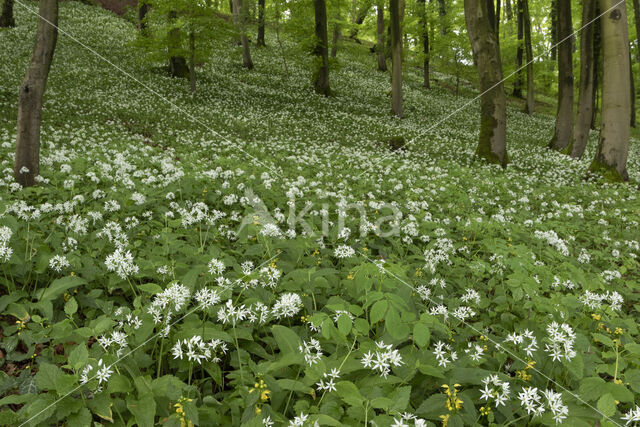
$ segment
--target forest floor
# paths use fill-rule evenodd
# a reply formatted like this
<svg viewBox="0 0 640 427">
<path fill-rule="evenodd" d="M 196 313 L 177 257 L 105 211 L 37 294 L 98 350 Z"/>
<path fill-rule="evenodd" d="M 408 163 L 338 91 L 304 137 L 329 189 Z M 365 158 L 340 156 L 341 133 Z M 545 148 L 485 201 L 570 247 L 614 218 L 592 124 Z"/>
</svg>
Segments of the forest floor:
<svg viewBox="0 0 640 427">
<path fill-rule="evenodd" d="M 598 137 L 593 131 L 585 158 L 577 161 L 545 148 L 555 125 L 549 114 L 524 115 L 516 103 L 508 111 L 509 166 L 504 170 L 474 160 L 479 113 L 472 88 L 452 95 L 453 77 L 434 73 L 440 84 L 428 92 L 421 85 L 420 70 L 407 66 L 404 88 L 405 119 L 390 116 L 389 75 L 375 71 L 375 59 L 364 46 L 345 42 L 329 78 L 336 97 L 317 97 L 311 89 L 311 59 L 288 36 L 283 39 L 287 73 L 277 41 L 269 34 L 266 49 L 252 49 L 255 71 L 242 69 L 240 51 L 227 31 L 210 41 L 213 53 L 197 71 L 198 89 L 192 96 L 187 81 L 168 77 L 161 63 L 153 64 L 136 42 L 135 26 L 111 13 L 74 2 L 60 3 L 60 33 L 45 98 L 42 132 L 41 186 L 20 190 L 12 175 L 18 88 L 33 49 L 35 18 L 16 6 L 18 28 L 0 32 L 0 283 L 0 424 L 87 424 L 94 421 L 211 425 L 309 425 L 360 425 L 371 421 L 378 425 L 555 425 L 619 425 L 640 415 L 632 412 L 640 395 L 639 281 L 640 144 L 631 139 L 628 185 L 609 185 L 585 177 Z M 399 135 L 407 140 L 404 149 L 392 151 L 387 141 Z"/>
</svg>

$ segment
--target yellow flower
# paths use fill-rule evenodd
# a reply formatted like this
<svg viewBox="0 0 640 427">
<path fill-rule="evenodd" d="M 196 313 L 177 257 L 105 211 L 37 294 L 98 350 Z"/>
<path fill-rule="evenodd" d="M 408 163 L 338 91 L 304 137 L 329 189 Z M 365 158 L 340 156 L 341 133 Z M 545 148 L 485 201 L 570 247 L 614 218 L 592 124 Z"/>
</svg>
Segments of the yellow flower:
<svg viewBox="0 0 640 427">
<path fill-rule="evenodd" d="M 595 321 L 597 321 L 601 320 L 601 315 L 599 314 L 594 313 L 593 312 L 592 317 Z"/>
<path fill-rule="evenodd" d="M 260 398 L 262 402 L 267 402 L 265 401 L 269 400 L 271 391 L 267 389 L 266 389 L 261 392 Z"/>
<path fill-rule="evenodd" d="M 442 415 L 438 416 L 442 419 L 442 427 L 447 427 L 448 421 L 450 417 L 450 414 L 445 414 L 447 415 Z"/>
</svg>

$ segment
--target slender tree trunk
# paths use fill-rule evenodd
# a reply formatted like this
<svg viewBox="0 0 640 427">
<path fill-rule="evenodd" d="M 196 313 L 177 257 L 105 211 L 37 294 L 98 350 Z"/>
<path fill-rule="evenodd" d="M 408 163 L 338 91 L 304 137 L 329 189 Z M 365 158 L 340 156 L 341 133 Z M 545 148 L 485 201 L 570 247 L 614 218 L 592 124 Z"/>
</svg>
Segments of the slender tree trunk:
<svg viewBox="0 0 640 427">
<path fill-rule="evenodd" d="M 196 85 L 195 62 L 195 35 L 192 29 L 189 34 L 189 51 L 190 55 L 189 62 L 189 70 L 190 88 L 192 93 L 195 93 L 196 89 Z"/>
<path fill-rule="evenodd" d="M 573 104 L 574 100 L 573 81 L 572 42 L 570 37 L 572 33 L 571 7 L 570 0 L 557 0 L 558 16 L 558 36 L 560 43 L 558 47 L 558 102 L 556 122 L 554 134 L 548 146 L 553 149 L 558 150 L 564 150 L 570 143 L 572 139 L 573 127 Z"/>
<path fill-rule="evenodd" d="M 631 64 L 631 54 L 629 48 L 629 61 L 630 71 L 629 69 L 630 77 L 630 103 L 631 101 L 630 108 L 630 126 L 636 128 L 636 116 L 635 97 L 636 99 L 635 92 L 635 82 L 632 65 Z"/>
<path fill-rule="evenodd" d="M 517 40 L 516 63 L 516 68 L 517 72 L 514 84 L 513 97 L 522 98 L 522 85 L 523 81 L 522 76 L 523 53 L 524 49 L 523 43 L 524 33 L 524 11 L 523 0 L 517 0 Z"/>
<path fill-rule="evenodd" d="M 138 25 L 141 33 L 144 37 L 148 36 L 146 16 L 150 8 L 150 6 L 146 1 L 142 0 L 138 2 Z"/>
<path fill-rule="evenodd" d="M 313 0 L 315 15 L 315 28 L 316 44 L 314 50 L 316 64 L 314 74 L 314 87 L 316 93 L 326 96 L 330 96 L 331 92 L 329 82 L 329 66 L 328 43 L 327 17 L 326 12 L 326 5 L 325 0 Z"/>
<path fill-rule="evenodd" d="M 494 17 L 494 23 L 496 36 L 496 40 L 499 42 L 500 36 L 499 38 L 500 32 L 500 22 L 501 4 L 501 0 L 496 0 L 496 7 Z M 493 0 L 489 0 L 492 1 L 493 4 Z"/>
<path fill-rule="evenodd" d="M 184 78 L 188 76 L 189 72 L 186 59 L 182 54 L 182 34 L 180 29 L 176 25 L 177 16 L 178 16 L 176 11 L 169 11 L 168 18 L 170 28 L 168 35 L 168 48 L 170 57 L 169 64 L 169 71 L 171 76 Z"/>
<path fill-rule="evenodd" d="M 635 21 L 636 40 L 637 52 L 636 51 L 638 63 L 639 61 L 640 63 L 640 1 L 638 0 L 633 0 L 634 15 Z"/>
<path fill-rule="evenodd" d="M 46 87 L 47 80 L 55 49 L 57 38 L 58 12 L 58 0 L 39 0 L 39 16 L 33 54 L 25 76 L 20 88 L 18 102 L 17 134 L 16 149 L 14 164 L 14 174 L 17 182 L 26 187 L 36 184 L 35 178 L 39 175 L 40 134 L 43 97 Z"/>
<path fill-rule="evenodd" d="M 377 9 L 377 48 L 376 46 L 377 53 L 378 71 L 387 71 L 386 57 L 385 50 L 385 39 L 384 16 L 384 0 L 378 0 Z"/>
<path fill-rule="evenodd" d="M 353 4 L 352 19 L 352 23 L 354 26 L 349 36 L 352 39 L 359 44 L 362 42 L 357 38 L 359 31 L 359 27 L 364 21 L 368 14 L 370 9 L 375 2 L 372 0 L 366 0 L 365 2 L 359 10 L 356 9 L 356 4 L 355 0 L 354 0 Z"/>
<path fill-rule="evenodd" d="M 593 104 L 594 62 L 593 39 L 594 25 L 585 25 L 594 19 L 595 15 L 595 4 L 597 0 L 582 0 L 582 26 L 580 45 L 580 78 L 579 91 L 578 112 L 575 125 L 573 141 L 567 150 L 571 157 L 577 158 L 581 158 L 587 146 L 593 113 Z"/>
<path fill-rule="evenodd" d="M 447 16 L 446 18 L 447 12 L 445 0 L 438 0 L 439 12 L 440 21 L 441 25 L 441 34 L 444 35 L 448 32 Z"/>
<path fill-rule="evenodd" d="M 400 0 L 390 0 L 390 7 L 389 5 L 390 15 L 391 45 L 392 61 L 392 112 L 398 117 L 403 117 L 402 94 L 402 40 Z"/>
<path fill-rule="evenodd" d="M 556 62 L 557 57 L 557 53 L 558 33 L 558 0 L 551 0 L 551 6 L 550 10 L 551 18 L 551 41 L 552 45 L 551 50 L 551 60 Z"/>
<path fill-rule="evenodd" d="M 428 18 L 427 4 L 425 0 L 418 0 L 418 3 L 422 5 L 420 10 L 421 16 L 419 25 L 423 43 L 423 85 L 426 89 L 430 89 L 430 73 L 429 50 L 429 29 L 427 24 Z"/>
<path fill-rule="evenodd" d="M 523 0 L 524 12 L 524 33 L 525 43 L 527 78 L 527 95 L 525 107 L 525 113 L 533 116 L 534 110 L 534 92 L 535 88 L 534 73 L 534 65 L 531 35 L 531 20 L 529 8 L 529 0 Z"/>
<path fill-rule="evenodd" d="M 505 3 L 506 17 L 508 21 L 511 21 L 513 18 L 513 14 L 511 0 L 506 0 Z"/>
<path fill-rule="evenodd" d="M 599 24 L 594 26 L 593 49 L 594 54 L 593 71 L 594 78 L 593 91 L 593 115 L 591 123 L 591 129 L 594 130 L 597 128 L 597 121 L 598 117 L 600 100 L 601 84 L 602 79 L 601 76 L 602 50 L 602 26 L 600 21 Z M 596 0 L 595 16 L 599 16 L 601 12 L 598 0 Z"/>
<path fill-rule="evenodd" d="M 464 7 L 467 30 L 480 79 L 481 103 L 481 111 L 480 130 L 477 155 L 486 161 L 506 166 L 508 159 L 506 149 L 506 99 L 504 88 L 500 52 L 493 25 L 491 20 L 488 1 L 464 0 Z"/>
<path fill-rule="evenodd" d="M 258 0 L 258 25 L 257 44 L 256 42 L 257 47 L 266 47 L 265 40 L 265 0 Z"/>
<path fill-rule="evenodd" d="M 624 181 L 628 180 L 626 165 L 628 153 L 630 132 L 629 120 L 630 108 L 630 77 L 628 31 L 626 5 L 625 1 L 618 4 L 617 0 L 600 0 L 600 10 L 607 10 L 611 8 L 602 19 L 603 65 L 602 116 L 601 130 L 596 154 L 589 171 L 601 174 L 608 181 Z"/>
<path fill-rule="evenodd" d="M 3 6 L 2 8 L 2 12 L 0 16 L 0 27 L 4 27 L 6 28 L 11 27 L 15 27 L 15 22 L 13 14 L 13 8 L 14 0 L 4 0 Z"/>
<path fill-rule="evenodd" d="M 234 15 L 234 0 L 229 0 L 229 10 L 231 15 Z"/>
<path fill-rule="evenodd" d="M 339 23 L 337 21 L 333 26 L 332 48 L 331 49 L 331 57 L 334 58 L 337 56 L 337 52 L 338 44 L 340 36 L 340 32 L 341 32 Z"/>
<path fill-rule="evenodd" d="M 248 36 L 246 30 L 246 19 L 248 12 L 242 0 L 233 0 L 234 4 L 234 19 L 241 32 L 241 42 L 243 54 L 243 67 L 244 67 L 250 70 L 254 67 L 251 56 Z"/>
</svg>

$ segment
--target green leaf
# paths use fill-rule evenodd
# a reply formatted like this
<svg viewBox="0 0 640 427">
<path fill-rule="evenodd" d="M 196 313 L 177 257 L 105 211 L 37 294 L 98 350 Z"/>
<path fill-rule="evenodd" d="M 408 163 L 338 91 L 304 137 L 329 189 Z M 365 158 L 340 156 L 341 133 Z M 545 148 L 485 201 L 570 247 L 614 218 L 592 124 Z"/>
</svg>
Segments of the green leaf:
<svg viewBox="0 0 640 427">
<path fill-rule="evenodd" d="M 625 382 L 629 383 L 632 390 L 636 392 L 636 393 L 640 393 L 640 369 L 629 369 L 631 370 L 627 370 L 624 374 Z"/>
<path fill-rule="evenodd" d="M 405 386 L 396 389 L 389 397 L 394 402 L 391 409 L 400 412 L 404 412 L 408 406 L 411 392 L 411 386 Z"/>
<path fill-rule="evenodd" d="M 24 322 L 28 321 L 30 318 L 29 313 L 23 305 L 15 303 L 10 303 L 7 307 L 3 314 L 10 315 Z"/>
<path fill-rule="evenodd" d="M 71 297 L 65 304 L 64 309 L 65 313 L 70 316 L 76 313 L 78 309 L 78 304 L 75 298 Z"/>
<path fill-rule="evenodd" d="M 73 288 L 81 286 L 87 283 L 86 280 L 76 276 L 67 276 L 62 278 L 54 280 L 49 287 L 43 289 L 38 297 L 39 301 L 53 300 L 70 288 Z"/>
<path fill-rule="evenodd" d="M 336 384 L 336 393 L 343 401 L 352 406 L 362 406 L 364 399 L 360 393 L 357 387 L 352 382 L 348 381 L 341 381 Z"/>
<path fill-rule="evenodd" d="M 347 315 L 343 314 L 338 317 L 337 326 L 338 324 L 338 330 L 346 336 L 347 335 L 348 335 L 351 330 L 352 326 L 352 321 Z"/>
<path fill-rule="evenodd" d="M 138 400 L 131 399 L 127 399 L 127 407 L 134 416 L 139 427 L 153 427 L 156 409 L 156 402 L 151 393 L 147 393 Z"/>
<path fill-rule="evenodd" d="M 579 391 L 580 396 L 584 399 L 588 401 L 592 401 L 597 399 L 602 395 L 602 391 L 605 386 L 605 382 L 602 378 L 598 377 L 590 377 L 582 380 L 580 384 Z"/>
<path fill-rule="evenodd" d="M 378 300 L 372 307 L 370 313 L 370 320 L 371 326 L 383 319 L 387 311 L 388 305 L 388 300 Z"/>
<path fill-rule="evenodd" d="M 137 286 L 138 289 L 144 292 L 149 294 L 154 295 L 158 293 L 161 293 L 163 290 L 160 286 L 154 283 L 145 283 Z"/>
<path fill-rule="evenodd" d="M 73 349 L 69 355 L 68 363 L 74 370 L 78 370 L 86 364 L 88 360 L 88 352 L 87 347 L 83 344 L 79 344 Z"/>
<path fill-rule="evenodd" d="M 55 365 L 47 363 L 42 363 L 44 364 L 39 365 L 37 374 L 36 375 L 36 383 L 40 389 L 51 390 L 56 390 L 56 381 L 58 377 L 61 373 L 60 369 Z"/>
<path fill-rule="evenodd" d="M 57 377 L 56 382 L 56 391 L 59 396 L 63 396 L 72 390 L 77 386 L 77 381 L 75 375 L 62 374 Z"/>
<path fill-rule="evenodd" d="M 611 393 L 606 393 L 600 397 L 597 403 L 597 408 L 604 416 L 609 417 L 613 416 L 616 412 L 616 405 L 615 400 Z"/>
<path fill-rule="evenodd" d="M 429 327 L 425 324 L 421 322 L 415 322 L 413 330 L 413 336 L 414 340 L 419 347 L 423 348 L 429 345 L 430 339 L 430 332 Z"/>
<path fill-rule="evenodd" d="M 272 328 L 272 333 L 282 354 L 296 353 L 300 351 L 298 348 L 301 344 L 299 336 L 292 330 L 284 326 L 280 325 L 274 325 Z"/>
</svg>

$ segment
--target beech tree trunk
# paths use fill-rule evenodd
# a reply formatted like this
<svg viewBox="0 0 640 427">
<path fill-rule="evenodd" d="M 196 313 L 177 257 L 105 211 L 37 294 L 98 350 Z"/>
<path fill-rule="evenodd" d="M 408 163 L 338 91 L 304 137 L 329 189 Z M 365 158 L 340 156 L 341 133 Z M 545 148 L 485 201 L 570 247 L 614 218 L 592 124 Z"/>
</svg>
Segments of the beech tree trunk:
<svg viewBox="0 0 640 427">
<path fill-rule="evenodd" d="M 444 35 L 448 32 L 448 26 L 446 16 L 447 13 L 445 0 L 438 0 L 439 12 L 440 19 L 441 25 L 441 34 Z"/>
<path fill-rule="evenodd" d="M 587 146 L 593 113 L 594 60 L 593 41 L 594 29 L 594 25 L 585 25 L 594 19 L 595 15 L 595 6 L 596 0 L 582 0 L 582 22 L 583 28 L 581 32 L 580 49 L 580 78 L 579 89 L 578 112 L 575 125 L 573 140 L 567 151 L 573 158 L 581 158 Z"/>
<path fill-rule="evenodd" d="M 630 48 L 629 51 L 630 81 L 630 126 L 636 128 L 636 116 L 635 97 L 636 99 L 635 92 L 635 80 L 632 67 L 631 60 Z"/>
<path fill-rule="evenodd" d="M 529 0 L 523 0 L 524 14 L 523 18 L 524 24 L 524 31 L 526 60 L 527 64 L 526 68 L 527 72 L 527 96 L 525 106 L 525 114 L 533 115 L 535 107 L 534 106 L 535 96 L 534 92 L 535 88 L 534 73 L 534 66 L 531 35 L 531 19 L 529 7 Z"/>
<path fill-rule="evenodd" d="M 400 0 L 390 0 L 390 19 L 391 41 L 392 67 L 392 112 L 398 117 L 403 117 L 402 92 L 402 37 L 400 12 Z"/>
<path fill-rule="evenodd" d="M 180 30 L 176 25 L 175 22 L 177 18 L 177 11 L 169 11 L 168 16 L 168 20 L 171 28 L 168 34 L 168 50 L 170 55 L 169 66 L 170 76 L 183 78 L 189 76 L 189 68 L 186 60 L 182 53 L 182 34 Z"/>
<path fill-rule="evenodd" d="M 517 40 L 516 65 L 517 72 L 514 84 L 513 97 L 522 98 L 522 85 L 523 81 L 522 76 L 522 70 L 524 46 L 523 47 L 524 29 L 524 11 L 523 0 L 517 0 Z"/>
<path fill-rule="evenodd" d="M 337 54 L 338 43 L 340 36 L 340 27 L 339 23 L 336 22 L 333 26 L 333 35 L 332 40 L 331 57 L 334 58 L 338 55 Z"/>
<path fill-rule="evenodd" d="M 418 3 L 422 5 L 420 10 L 421 16 L 419 25 L 423 43 L 423 85 L 426 89 L 430 89 L 430 74 L 429 41 L 429 34 L 427 10 L 427 4 L 425 0 L 418 0 Z"/>
<path fill-rule="evenodd" d="M 594 26 L 593 48 L 594 56 L 594 60 L 593 64 L 594 68 L 593 101 L 593 116 L 591 124 L 591 129 L 594 130 L 597 128 L 597 122 L 599 110 L 601 88 L 601 83 L 602 79 L 601 77 L 602 69 L 601 65 L 602 61 L 602 27 L 601 22 L 599 24 Z M 599 16 L 601 12 L 598 0 L 596 0 L 595 16 Z"/>
<path fill-rule="evenodd" d="M 630 132 L 629 120 L 630 108 L 630 73 L 628 31 L 626 3 L 622 2 L 616 5 L 617 0 L 599 0 L 601 10 L 607 10 L 613 7 L 602 19 L 603 68 L 602 97 L 602 116 L 600 136 L 595 157 L 590 167 L 590 171 L 601 174 L 608 181 L 624 181 L 628 180 L 626 165 L 628 153 Z"/>
<path fill-rule="evenodd" d="M 258 30 L 256 46 L 260 47 L 266 47 L 265 40 L 265 0 L 258 0 Z"/>
<path fill-rule="evenodd" d="M 467 30 L 480 79 L 481 103 L 481 109 L 480 132 L 477 151 L 477 155 L 486 161 L 506 166 L 508 159 L 506 149 L 506 99 L 504 88 L 500 52 L 490 14 L 488 1 L 464 0 L 464 7 Z"/>
<path fill-rule="evenodd" d="M 378 0 L 377 9 L 377 48 L 376 46 L 377 53 L 378 71 L 387 71 L 386 57 L 385 50 L 385 39 L 384 16 L 384 3 L 382 0 Z"/>
<path fill-rule="evenodd" d="M 315 28 L 316 42 L 314 52 L 316 64 L 314 74 L 314 87 L 316 93 L 326 96 L 330 96 L 331 92 L 329 82 L 329 67 L 328 44 L 328 38 L 326 4 L 325 0 L 313 0 L 315 15 Z"/>
<path fill-rule="evenodd" d="M 15 22 L 13 14 L 13 8 L 14 0 L 4 0 L 2 10 L 0 17 L 0 27 L 8 28 L 15 26 Z"/>
<path fill-rule="evenodd" d="M 559 150 L 563 150 L 571 143 L 573 130 L 573 105 L 574 101 L 573 86 L 572 43 L 571 37 L 572 31 L 571 8 L 570 0 L 557 0 L 558 22 L 558 37 L 559 41 L 558 50 L 558 101 L 557 114 L 554 134 L 548 146 L 552 149 Z"/>
<path fill-rule="evenodd" d="M 513 14 L 511 0 L 506 0 L 505 3 L 506 17 L 508 21 L 511 21 L 513 18 Z"/>
<path fill-rule="evenodd" d="M 241 42 L 243 54 L 243 66 L 249 70 L 253 69 L 254 65 L 251 58 L 249 42 L 248 36 L 246 30 L 246 20 L 248 12 L 242 0 L 233 0 L 233 10 L 234 20 L 239 28 L 241 33 Z"/>
<path fill-rule="evenodd" d="M 20 88 L 18 102 L 17 134 L 16 149 L 14 164 L 14 174 L 17 182 L 25 187 L 32 186 L 36 183 L 35 179 L 39 174 L 40 134 L 43 98 L 57 40 L 58 10 L 58 0 L 39 0 L 39 16 L 33 54 Z"/>
<path fill-rule="evenodd" d="M 494 16 L 494 23 L 496 38 L 497 39 L 499 45 L 500 36 L 499 38 L 500 32 L 500 22 L 501 4 L 501 0 L 496 0 L 496 6 Z M 493 5 L 493 0 L 488 0 L 492 2 L 492 7 Z"/>
</svg>

